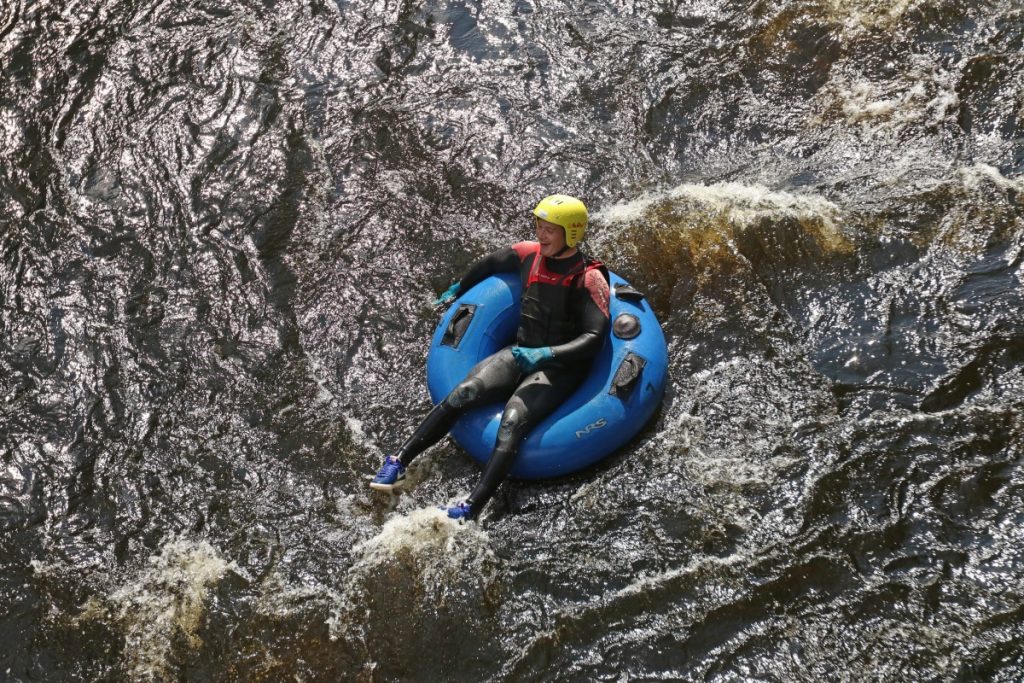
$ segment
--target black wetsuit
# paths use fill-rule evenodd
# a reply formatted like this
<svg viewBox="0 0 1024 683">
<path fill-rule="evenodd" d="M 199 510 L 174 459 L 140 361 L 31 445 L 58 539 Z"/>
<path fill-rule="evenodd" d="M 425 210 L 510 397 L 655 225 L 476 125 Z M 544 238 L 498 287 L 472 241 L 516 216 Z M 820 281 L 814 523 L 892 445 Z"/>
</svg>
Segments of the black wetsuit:
<svg viewBox="0 0 1024 683">
<path fill-rule="evenodd" d="M 523 374 L 508 347 L 480 361 L 444 400 L 435 407 L 396 454 L 404 465 L 444 436 L 464 411 L 482 405 L 507 400 L 493 451 L 480 481 L 467 500 L 473 518 L 480 512 L 513 466 L 520 444 L 530 430 L 574 392 L 587 374 L 593 357 L 600 351 L 608 331 L 608 277 L 603 265 L 578 253 L 563 260 L 543 257 L 536 242 L 523 242 L 490 254 L 472 265 L 460 282 L 460 291 L 464 292 L 490 275 L 503 272 L 520 272 L 523 288 L 517 344 L 523 347 L 552 347 L 553 358 L 530 374 Z"/>
</svg>

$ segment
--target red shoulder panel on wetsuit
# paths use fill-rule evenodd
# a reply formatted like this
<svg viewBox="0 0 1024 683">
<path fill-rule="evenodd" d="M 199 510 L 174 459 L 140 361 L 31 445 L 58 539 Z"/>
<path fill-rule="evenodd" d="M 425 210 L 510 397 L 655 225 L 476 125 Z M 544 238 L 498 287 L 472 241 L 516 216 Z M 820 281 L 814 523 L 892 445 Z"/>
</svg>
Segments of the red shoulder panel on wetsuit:
<svg viewBox="0 0 1024 683">
<path fill-rule="evenodd" d="M 583 285 L 594 302 L 605 316 L 609 318 L 609 306 L 610 290 L 609 285 L 599 266 L 595 266 L 586 271 Z"/>
<path fill-rule="evenodd" d="M 538 242 L 528 241 L 525 241 L 514 244 L 511 248 L 517 253 L 521 262 L 533 254 L 539 253 L 540 249 L 540 245 Z"/>
</svg>

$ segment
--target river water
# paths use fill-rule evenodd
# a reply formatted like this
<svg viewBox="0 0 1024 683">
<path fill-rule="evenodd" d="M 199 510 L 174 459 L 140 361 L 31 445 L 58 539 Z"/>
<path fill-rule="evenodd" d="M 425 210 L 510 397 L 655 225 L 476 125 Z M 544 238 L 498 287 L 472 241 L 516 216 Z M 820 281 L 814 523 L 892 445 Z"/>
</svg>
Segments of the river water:
<svg viewBox="0 0 1024 683">
<path fill-rule="evenodd" d="M 0 679 L 7 681 L 1019 681 L 1024 679 L 1024 132 L 1024 10 L 1018 0 L 737 0 L 568 2 L 564 0 L 262 0 L 2 0 L 0 19 Z M 669 339 L 670 380 L 662 410 L 632 444 L 594 469 L 559 481 L 506 483 L 477 525 L 448 522 L 435 507 L 466 495 L 479 475 L 478 465 L 447 441 L 420 459 L 410 492 L 389 499 L 366 488 L 367 477 L 430 408 L 424 381 L 426 345 L 439 314 L 429 302 L 477 256 L 530 235 L 529 209 L 552 191 L 581 195 L 594 211 L 588 249 L 650 296 Z"/>
</svg>

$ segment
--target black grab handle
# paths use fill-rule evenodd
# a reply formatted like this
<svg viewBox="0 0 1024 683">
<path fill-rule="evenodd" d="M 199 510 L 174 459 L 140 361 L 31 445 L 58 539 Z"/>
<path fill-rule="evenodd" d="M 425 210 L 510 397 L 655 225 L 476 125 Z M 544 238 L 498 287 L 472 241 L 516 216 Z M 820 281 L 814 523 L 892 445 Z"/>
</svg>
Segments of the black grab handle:
<svg viewBox="0 0 1024 683">
<path fill-rule="evenodd" d="M 647 362 L 644 358 L 630 351 L 620 364 L 614 376 L 608 393 L 624 400 L 631 394 L 637 383 Z"/>
<path fill-rule="evenodd" d="M 461 304 L 452 317 L 441 340 L 441 345 L 457 348 L 463 337 L 475 313 L 476 305 L 470 304 Z"/>
</svg>

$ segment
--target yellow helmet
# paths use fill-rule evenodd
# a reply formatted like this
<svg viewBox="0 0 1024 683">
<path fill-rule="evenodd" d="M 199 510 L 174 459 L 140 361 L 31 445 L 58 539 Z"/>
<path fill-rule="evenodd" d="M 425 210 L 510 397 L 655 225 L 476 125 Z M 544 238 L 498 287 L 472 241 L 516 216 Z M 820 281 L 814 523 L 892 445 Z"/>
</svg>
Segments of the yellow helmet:
<svg viewBox="0 0 1024 683">
<path fill-rule="evenodd" d="M 586 230 L 588 218 L 588 212 L 582 201 L 567 195 L 556 194 L 547 197 L 540 201 L 533 211 L 534 216 L 562 227 L 565 233 L 566 245 L 571 248 L 583 239 Z"/>
</svg>

